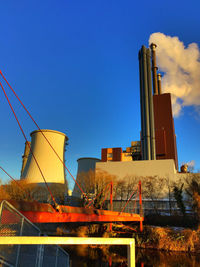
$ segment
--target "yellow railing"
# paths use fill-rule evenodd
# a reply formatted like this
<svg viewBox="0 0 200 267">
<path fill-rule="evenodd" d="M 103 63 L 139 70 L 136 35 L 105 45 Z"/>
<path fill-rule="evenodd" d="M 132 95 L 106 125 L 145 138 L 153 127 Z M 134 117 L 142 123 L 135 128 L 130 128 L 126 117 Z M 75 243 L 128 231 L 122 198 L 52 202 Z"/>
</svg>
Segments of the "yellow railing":
<svg viewBox="0 0 200 267">
<path fill-rule="evenodd" d="M 32 236 L 34 237 L 28 236 L 1 236 L 0 239 L 0 245 L 127 245 L 128 247 L 128 254 L 127 252 L 128 260 L 128 266 L 131 267 L 135 267 L 135 240 L 131 238 L 107 238 L 75 237 L 60 237 L 38 236 Z"/>
</svg>

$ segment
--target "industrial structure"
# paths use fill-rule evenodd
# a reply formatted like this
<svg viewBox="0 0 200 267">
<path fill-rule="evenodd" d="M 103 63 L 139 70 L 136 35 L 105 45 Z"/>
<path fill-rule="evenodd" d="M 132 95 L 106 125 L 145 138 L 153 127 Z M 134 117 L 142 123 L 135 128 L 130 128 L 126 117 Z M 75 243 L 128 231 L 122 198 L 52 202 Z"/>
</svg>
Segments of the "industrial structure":
<svg viewBox="0 0 200 267">
<path fill-rule="evenodd" d="M 178 161 L 176 143 L 176 139 L 174 127 L 174 122 L 172 113 L 171 96 L 169 93 L 162 94 L 161 83 L 161 73 L 157 74 L 156 57 L 155 51 L 156 47 L 156 44 L 151 44 L 151 50 L 143 45 L 139 53 L 139 61 L 140 83 L 140 97 L 141 119 L 141 140 L 137 141 L 131 142 L 131 147 L 128 147 L 124 152 L 121 147 L 115 148 L 102 148 L 101 160 L 102 162 L 113 161 L 128 161 L 170 159 L 174 160 L 176 170 L 178 170 Z M 152 81 L 152 76 L 153 78 L 153 84 Z M 152 88 L 152 83 L 153 85 L 153 91 Z"/>
<path fill-rule="evenodd" d="M 161 75 L 157 73 L 156 58 L 155 50 L 157 45 L 151 44 L 150 49 L 143 46 L 139 52 L 140 93 L 141 123 L 140 141 L 131 141 L 131 146 L 124 150 L 120 147 L 112 148 L 102 148 L 101 155 L 101 160 L 94 158 L 82 158 L 78 159 L 78 170 L 74 190 L 72 195 L 80 200 L 83 196 L 89 204 L 91 200 L 85 195 L 82 177 L 82 172 L 86 173 L 93 169 L 96 178 L 96 172 L 100 170 L 115 176 L 119 179 L 126 180 L 126 177 L 131 176 L 143 178 L 151 176 L 166 177 L 171 182 L 177 178 L 178 164 L 175 133 L 170 94 L 162 94 L 161 79 Z M 44 185 L 47 189 L 46 201 L 49 194 L 54 207 L 48 204 L 42 207 L 41 202 L 36 210 L 36 203 L 27 210 L 21 207 L 19 210 L 32 221 L 39 223 L 54 222 L 54 223 L 75 222 L 102 222 L 125 221 L 135 221 L 139 222 L 142 230 L 143 213 L 142 215 L 141 181 L 139 184 L 139 203 L 140 211 L 132 214 L 115 212 L 112 209 L 113 190 L 111 185 L 110 202 L 111 211 L 102 210 L 101 212 L 94 206 L 91 208 L 81 208 L 62 205 L 58 205 L 48 185 L 52 184 L 54 185 L 58 184 L 64 187 L 67 185 L 65 171 L 66 169 L 75 181 L 65 164 L 65 146 L 68 139 L 66 135 L 60 132 L 51 130 L 41 130 L 28 112 L 29 115 L 39 129 L 31 133 L 31 142 L 24 136 L 26 140 L 21 173 L 21 179 L 30 184 Z M 9 87 L 13 90 L 6 80 L 5 80 Z M 25 109 L 23 103 L 18 99 Z M 4 79 L 6 78 L 0 73 Z"/>
<path fill-rule="evenodd" d="M 96 161 L 95 170 L 100 170 L 116 176 L 120 180 L 126 180 L 126 177 L 146 177 L 155 176 L 165 178 L 172 182 L 179 178 L 180 178 L 178 171 L 178 161 L 175 130 L 172 111 L 171 94 L 167 93 L 162 93 L 161 77 L 156 64 L 156 44 L 151 44 L 149 49 L 142 45 L 138 55 L 139 63 L 140 85 L 140 98 L 141 124 L 140 141 L 131 141 L 131 145 L 124 150 L 120 147 L 110 148 L 102 148 L 101 153 L 101 161 Z M 81 185 L 81 177 L 79 167 L 78 170 L 77 177 Z M 83 162 L 88 166 L 87 159 Z M 76 191 L 76 185 L 74 190 Z M 81 195 L 79 192 L 79 198 Z M 92 169 L 94 170 L 94 165 Z"/>
<path fill-rule="evenodd" d="M 161 76 L 157 71 L 156 60 L 156 45 L 152 43 L 149 49 L 144 46 L 140 49 L 138 56 L 139 60 L 140 88 L 141 129 L 140 136 L 140 140 L 131 142 L 131 145 L 124 150 L 120 147 L 110 148 L 102 148 L 101 155 L 101 160 L 94 158 L 82 158 L 78 159 L 78 169 L 76 181 L 72 196 L 81 197 L 84 192 L 81 188 L 82 183 L 81 172 L 101 170 L 122 179 L 128 176 L 138 176 L 142 177 L 151 176 L 168 177 L 171 181 L 175 180 L 178 169 L 178 161 L 173 117 L 172 113 L 171 94 L 162 93 Z M 65 173 L 66 168 L 65 161 L 65 146 L 68 139 L 66 135 L 60 132 L 51 130 L 43 130 L 39 129 L 31 133 L 31 143 L 26 139 L 25 147 L 21 172 L 21 180 L 25 180 L 27 183 L 44 185 L 51 184 L 67 185 Z M 1 72 L 2 76 L 11 89 L 12 89 L 5 78 Z"/>
<path fill-rule="evenodd" d="M 100 159 L 96 158 L 87 157 L 81 158 L 80 158 L 77 160 L 78 164 L 77 176 L 76 178 L 77 184 L 76 184 L 75 184 L 72 196 L 75 197 L 74 202 L 78 201 L 76 200 L 77 196 L 79 199 L 80 195 L 80 190 L 77 185 L 78 184 L 82 184 L 81 185 L 84 191 L 85 189 L 85 185 L 82 180 L 82 174 L 83 172 L 86 173 L 90 171 L 90 170 L 95 171 L 97 161 L 98 162 L 100 162 Z"/>
<path fill-rule="evenodd" d="M 27 183 L 32 183 L 43 184 L 44 182 L 43 175 L 46 179 L 46 183 L 51 183 L 66 184 L 66 180 L 65 169 L 63 163 L 61 163 L 65 161 L 65 146 L 68 139 L 65 134 L 57 131 L 51 130 L 46 130 L 38 130 L 34 131 L 30 134 L 31 138 L 31 142 L 25 142 L 25 148 L 23 158 L 21 174 L 21 179 L 25 179 Z M 51 147 L 52 146 L 56 152 L 53 151 Z M 37 167 L 40 166 L 40 168 Z"/>
</svg>

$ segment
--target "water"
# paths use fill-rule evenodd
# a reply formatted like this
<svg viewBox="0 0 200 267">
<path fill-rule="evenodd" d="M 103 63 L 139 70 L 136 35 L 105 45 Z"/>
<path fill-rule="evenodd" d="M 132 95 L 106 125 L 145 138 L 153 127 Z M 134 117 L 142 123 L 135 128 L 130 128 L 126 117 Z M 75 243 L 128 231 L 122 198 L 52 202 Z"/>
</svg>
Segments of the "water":
<svg viewBox="0 0 200 267">
<path fill-rule="evenodd" d="M 172 252 L 165 252 L 153 250 L 136 249 L 136 267 L 200 267 L 200 255 L 193 255 L 188 253 Z M 78 257 L 72 254 L 71 260 L 72 258 L 71 267 L 105 267 L 115 267 L 126 266 L 125 261 L 126 263 L 126 250 L 122 249 L 122 255 L 118 255 L 112 256 L 112 265 L 109 264 L 109 259 L 105 260 L 103 254 L 98 256 L 98 258 L 94 259 L 95 253 L 93 253 L 92 259 L 90 254 L 84 257 Z M 97 255 L 99 252 L 95 254 Z"/>
<path fill-rule="evenodd" d="M 176 252 L 165 252 L 153 250 L 147 250 L 137 249 L 136 252 L 136 262 L 137 262 L 136 266 L 138 267 L 142 266 L 142 262 L 144 267 L 194 267 L 199 267 L 200 265 L 200 255 L 193 255 L 188 253 Z"/>
</svg>

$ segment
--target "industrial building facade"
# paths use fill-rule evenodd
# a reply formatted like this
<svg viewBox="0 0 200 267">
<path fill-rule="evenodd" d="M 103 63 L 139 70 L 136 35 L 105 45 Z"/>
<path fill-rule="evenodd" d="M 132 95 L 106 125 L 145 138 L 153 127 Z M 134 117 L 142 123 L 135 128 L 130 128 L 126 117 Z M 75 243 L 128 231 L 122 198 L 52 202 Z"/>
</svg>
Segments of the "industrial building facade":
<svg viewBox="0 0 200 267">
<path fill-rule="evenodd" d="M 149 49 L 144 46 L 140 49 L 138 56 L 139 60 L 140 86 L 140 99 L 141 125 L 140 140 L 131 142 L 131 146 L 124 149 L 120 147 L 108 148 L 102 148 L 101 153 L 101 160 L 99 161 L 95 159 L 95 165 L 91 169 L 95 171 L 103 171 L 118 178 L 120 180 L 125 180 L 129 177 L 140 177 L 141 179 L 145 179 L 145 177 L 157 177 L 164 178 L 171 183 L 178 179 L 179 179 L 177 150 L 176 143 L 176 139 L 172 109 L 171 96 L 169 93 L 162 93 L 161 82 L 161 75 L 157 73 L 156 58 L 156 45 L 152 43 Z M 91 161 L 91 158 L 85 158 L 77 160 L 79 165 L 83 162 L 87 166 L 91 164 L 86 161 Z M 81 164 L 81 168 L 79 166 L 77 175 L 79 181 L 81 184 L 81 176 L 80 169 L 84 170 L 82 164 Z"/>
<path fill-rule="evenodd" d="M 159 160 L 170 159 L 174 161 L 176 170 L 178 170 L 178 162 L 176 140 L 172 110 L 171 95 L 167 93 L 162 94 L 161 83 L 161 75 L 157 74 L 156 57 L 155 51 L 156 45 L 151 43 L 151 49 L 143 46 L 139 52 L 139 61 L 140 83 L 140 96 L 141 118 L 141 140 L 139 141 L 131 142 L 131 147 L 128 147 L 124 152 L 121 147 L 113 148 L 103 148 L 101 154 L 101 162 L 114 161 L 127 161 L 150 160 Z M 153 77 L 153 83 L 151 82 Z"/>
<path fill-rule="evenodd" d="M 155 133 L 155 144 L 156 160 L 166 159 L 170 159 L 174 160 L 175 165 L 177 171 L 178 169 L 178 160 L 177 153 L 176 138 L 174 126 L 174 122 L 172 113 L 171 96 L 168 92 L 167 94 L 155 95 L 153 97 L 153 102 Z M 131 143 L 131 147 L 127 147 L 125 151 L 120 147 L 116 148 L 103 148 L 101 152 L 101 162 L 114 161 L 134 161 L 141 160 L 142 156 L 142 141 L 135 141 Z"/>
<path fill-rule="evenodd" d="M 177 149 L 175 131 L 174 126 L 174 122 L 172 113 L 171 96 L 168 92 L 167 94 L 155 95 L 153 96 L 154 112 L 155 131 L 156 149 L 156 158 L 157 160 L 162 159 L 173 159 L 175 163 L 176 168 L 178 171 L 178 164 Z"/>
</svg>

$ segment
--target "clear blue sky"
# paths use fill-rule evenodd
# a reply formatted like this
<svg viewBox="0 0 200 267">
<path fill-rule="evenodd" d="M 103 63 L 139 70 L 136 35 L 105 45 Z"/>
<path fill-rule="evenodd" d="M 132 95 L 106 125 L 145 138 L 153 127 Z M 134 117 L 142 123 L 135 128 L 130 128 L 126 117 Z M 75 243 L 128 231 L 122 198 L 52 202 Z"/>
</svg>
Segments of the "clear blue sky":
<svg viewBox="0 0 200 267">
<path fill-rule="evenodd" d="M 23 101 L 41 128 L 57 130 L 65 133 L 69 138 L 69 145 L 66 152 L 66 164 L 76 177 L 77 159 L 81 157 L 100 157 L 102 147 L 121 147 L 126 148 L 134 140 L 140 140 L 140 110 L 139 87 L 138 52 L 142 44 L 147 46 L 150 33 L 161 32 L 167 35 L 176 36 L 187 45 L 193 42 L 199 43 L 200 39 L 199 29 L 200 25 L 200 1 L 171 1 L 95 0 L 33 0 L 10 0 L 8 1 L 0 1 L 0 38 L 0 68 Z M 5 100 L 2 92 L 0 92 L 0 120 L 1 124 L 0 139 L 0 165 L 15 177 L 20 178 L 21 159 L 24 149 L 24 139 Z M 200 116 L 194 111 L 193 107 L 184 108 L 184 113 L 174 121 L 177 138 L 179 164 L 195 159 L 196 165 L 196 170 L 200 169 L 199 150 Z M 18 104 L 14 99 L 14 105 L 23 123 L 24 129 L 27 135 L 36 128 L 18 106 Z M 0 176 L 4 181 L 8 180 L 1 172 Z M 74 186 L 69 177 L 70 187 Z"/>
</svg>

